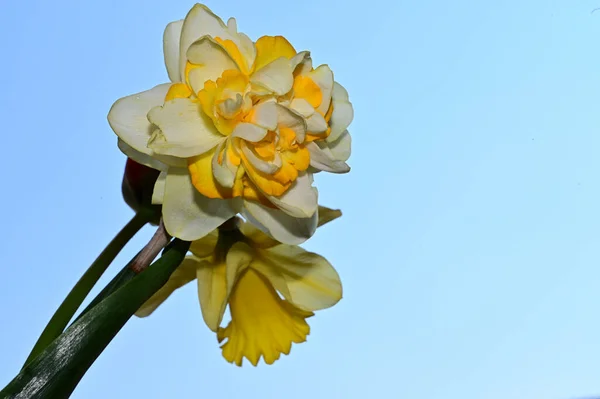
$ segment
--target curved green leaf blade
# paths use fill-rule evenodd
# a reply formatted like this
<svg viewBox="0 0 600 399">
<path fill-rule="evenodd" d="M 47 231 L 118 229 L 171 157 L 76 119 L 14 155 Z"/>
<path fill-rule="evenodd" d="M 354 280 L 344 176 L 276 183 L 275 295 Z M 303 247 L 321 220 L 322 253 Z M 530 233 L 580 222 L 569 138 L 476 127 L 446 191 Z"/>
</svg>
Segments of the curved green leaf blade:
<svg viewBox="0 0 600 399">
<path fill-rule="evenodd" d="M 147 211 L 141 211 L 134 216 L 113 239 L 90 266 L 84 274 L 72 289 L 56 311 L 36 342 L 31 352 L 26 360 L 25 366 L 37 356 L 62 333 L 93 287 L 121 250 L 129 241 L 151 218 L 151 214 Z"/>
<path fill-rule="evenodd" d="M 175 240 L 173 246 L 156 262 L 103 300 L 74 323 L 43 352 L 24 368 L 0 393 L 0 398 L 66 398 L 71 394 L 83 376 L 95 360 L 139 307 L 167 282 L 170 275 L 180 264 L 190 246 L 189 242 Z"/>
</svg>

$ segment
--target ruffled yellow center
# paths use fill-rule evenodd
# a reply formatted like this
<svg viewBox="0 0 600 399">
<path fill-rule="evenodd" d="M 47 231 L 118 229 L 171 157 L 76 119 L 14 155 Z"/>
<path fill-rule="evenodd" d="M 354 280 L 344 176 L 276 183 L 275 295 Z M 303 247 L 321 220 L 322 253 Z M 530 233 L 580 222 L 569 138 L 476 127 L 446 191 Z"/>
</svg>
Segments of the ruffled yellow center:
<svg viewBox="0 0 600 399">
<path fill-rule="evenodd" d="M 292 342 L 300 343 L 305 341 L 310 329 L 305 319 L 313 315 L 313 313 L 300 310 L 286 301 L 281 299 L 267 279 L 253 269 L 248 269 L 240 277 L 234 288 L 229 300 L 231 320 L 226 328 L 219 328 L 217 334 L 219 342 L 228 339 L 221 347 L 224 358 L 229 362 L 241 366 L 244 357 L 256 366 L 262 355 L 266 364 L 271 364 L 278 359 L 282 353 L 289 354 Z"/>
<path fill-rule="evenodd" d="M 188 159 L 188 167 L 193 185 L 204 196 L 221 199 L 239 197 L 273 206 L 266 196 L 280 197 L 290 188 L 300 173 L 306 171 L 310 163 L 310 154 L 305 145 L 310 142 L 327 138 L 329 131 L 316 133 L 308 131 L 300 139 L 292 128 L 279 124 L 274 130 L 270 130 L 259 140 L 253 140 L 233 134 L 239 123 L 254 124 L 256 129 L 262 129 L 257 107 L 266 102 L 282 100 L 288 104 L 293 99 L 301 99 L 316 109 L 326 100 L 320 87 L 311 77 L 294 72 L 293 86 L 289 93 L 279 98 L 273 95 L 266 95 L 264 89 L 256 86 L 251 81 L 252 74 L 281 57 L 290 59 L 297 54 L 292 45 L 282 36 L 263 36 L 256 41 L 256 58 L 251 66 L 233 40 L 215 39 L 237 64 L 239 70 L 225 70 L 216 81 L 208 80 L 197 94 L 193 92 L 189 79 L 190 71 L 203 65 L 186 64 L 184 83 L 174 83 L 166 95 L 165 102 L 177 98 L 189 98 L 199 103 L 199 111 L 207 116 L 222 135 L 228 137 L 226 143 L 203 154 Z M 334 106 L 330 105 L 325 117 L 328 123 Z M 220 176 L 215 169 L 222 168 Z M 228 174 L 228 178 L 219 178 Z"/>
<path fill-rule="evenodd" d="M 226 70 L 216 82 L 209 80 L 205 82 L 203 89 L 197 93 L 203 112 L 211 118 L 215 126 L 221 134 L 228 135 L 232 133 L 236 125 L 244 120 L 252 108 L 253 104 L 250 95 L 251 86 L 248 77 L 241 72 L 236 70 Z"/>
</svg>

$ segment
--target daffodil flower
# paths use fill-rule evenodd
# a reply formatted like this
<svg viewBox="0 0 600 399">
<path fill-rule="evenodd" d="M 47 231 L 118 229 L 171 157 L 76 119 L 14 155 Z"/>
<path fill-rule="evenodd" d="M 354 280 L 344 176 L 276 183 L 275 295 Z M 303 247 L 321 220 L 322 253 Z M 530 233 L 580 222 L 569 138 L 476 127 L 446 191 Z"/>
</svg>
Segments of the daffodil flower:
<svg viewBox="0 0 600 399">
<path fill-rule="evenodd" d="M 255 42 L 238 31 L 235 19 L 231 18 L 226 24 L 205 6 L 196 3 L 184 20 L 169 23 L 164 32 L 164 58 L 170 82 L 118 100 L 109 111 L 108 121 L 119 138 L 119 148 L 128 156 L 138 162 L 161 171 L 153 195 L 154 204 L 161 204 L 165 226 L 170 235 L 189 241 L 200 239 L 230 218 L 239 213 L 261 230 L 285 244 L 299 244 L 314 234 L 318 218 L 318 193 L 313 184 L 313 173 L 320 171 L 344 173 L 350 169 L 346 162 L 350 155 L 350 136 L 347 129 L 353 118 L 353 109 L 346 91 L 335 79 L 327 64 L 314 68 L 308 51 L 297 52 L 283 36 L 263 36 Z"/>
<path fill-rule="evenodd" d="M 306 251 L 300 247 L 280 243 L 248 223 L 240 222 L 237 229 L 216 231 L 193 243 L 190 248 L 192 255 L 188 256 L 166 284 L 137 311 L 136 316 L 144 317 L 150 314 L 178 288 L 197 278 L 199 299 L 204 320 L 207 326 L 216 333 L 224 357 L 227 361 L 241 366 L 244 357 L 256 366 L 261 357 L 270 365 L 283 354 L 289 354 L 292 343 L 304 342 L 311 329 L 305 320 L 315 311 L 333 306 L 342 298 L 342 287 L 338 274 L 328 261 L 320 255 Z M 321 207 L 319 226 L 340 216 L 339 211 Z M 220 327 L 227 305 L 232 319 L 226 327 Z"/>
</svg>

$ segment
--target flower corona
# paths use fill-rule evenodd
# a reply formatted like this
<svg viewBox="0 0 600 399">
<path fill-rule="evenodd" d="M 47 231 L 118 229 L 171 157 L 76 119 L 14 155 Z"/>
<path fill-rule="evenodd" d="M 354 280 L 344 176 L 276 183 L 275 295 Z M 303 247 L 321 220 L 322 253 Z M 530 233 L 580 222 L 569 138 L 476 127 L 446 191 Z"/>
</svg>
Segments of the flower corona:
<svg viewBox="0 0 600 399">
<path fill-rule="evenodd" d="M 311 330 L 306 319 L 313 316 L 314 312 L 334 305 L 342 298 L 342 286 L 338 274 L 328 261 L 320 255 L 306 251 L 298 246 L 282 244 L 246 222 L 230 218 L 230 226 L 210 233 L 201 239 L 193 242 L 190 248 L 192 252 L 172 275 L 168 282 L 145 303 L 136 313 L 139 317 L 147 317 L 178 288 L 196 279 L 202 315 L 207 326 L 216 333 L 224 359 L 241 367 L 244 358 L 256 366 L 262 356 L 265 364 L 272 364 L 283 354 L 289 354 L 293 343 L 303 343 Z M 321 213 L 318 224 L 320 226 L 340 216 L 341 211 L 320 207 Z M 221 326 L 227 306 L 232 319 L 225 327 Z"/>
</svg>

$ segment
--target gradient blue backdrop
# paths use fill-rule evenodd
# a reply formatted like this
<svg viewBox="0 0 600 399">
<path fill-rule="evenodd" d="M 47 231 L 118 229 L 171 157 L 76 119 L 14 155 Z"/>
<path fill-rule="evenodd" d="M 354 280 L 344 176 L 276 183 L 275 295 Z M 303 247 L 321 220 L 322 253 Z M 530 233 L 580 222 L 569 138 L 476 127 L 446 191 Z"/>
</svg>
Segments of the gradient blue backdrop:
<svg viewBox="0 0 600 399">
<path fill-rule="evenodd" d="M 349 92 L 354 105 L 352 173 L 342 176 L 318 176 L 322 204 L 343 209 L 344 217 L 319 231 L 306 247 L 325 255 L 342 275 L 345 297 L 338 305 L 313 317 L 310 339 L 271 367 L 235 367 L 222 360 L 215 337 L 202 322 L 194 284 L 182 289 L 149 319 L 132 319 L 87 374 L 75 393 L 74 398 L 256 398 L 565 399 L 600 394 L 600 142 L 598 131 L 600 124 L 600 13 L 591 13 L 599 1 L 382 1 L 210 1 L 206 4 L 222 17 L 236 16 L 239 28 L 255 39 L 264 34 L 283 34 L 299 49 L 311 49 L 315 63 L 328 63 Z M 0 249 L 0 386 L 16 373 L 51 314 L 91 261 L 132 214 L 119 197 L 124 160 L 105 116 L 115 99 L 166 82 L 161 43 L 164 25 L 186 15 L 192 1 L 27 1 L 0 1 L 2 162 Z M 153 233 L 147 228 L 131 242 L 101 282 L 105 283 Z"/>
</svg>

